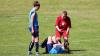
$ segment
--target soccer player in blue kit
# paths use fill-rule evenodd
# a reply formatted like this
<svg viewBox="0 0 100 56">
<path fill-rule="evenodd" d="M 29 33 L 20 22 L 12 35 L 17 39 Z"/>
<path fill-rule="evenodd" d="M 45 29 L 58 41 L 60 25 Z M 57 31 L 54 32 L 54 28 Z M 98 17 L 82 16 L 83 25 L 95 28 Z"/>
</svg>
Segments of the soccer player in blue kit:
<svg viewBox="0 0 100 56">
<path fill-rule="evenodd" d="M 32 54 L 32 50 L 33 46 L 35 46 L 36 56 L 39 56 L 39 28 L 38 19 L 38 15 L 36 11 L 38 11 L 40 7 L 40 3 L 38 1 L 34 1 L 33 6 L 34 7 L 30 10 L 29 15 L 29 29 L 32 35 L 32 39 L 29 45 L 28 55 L 29 53 L 29 55 Z"/>
</svg>

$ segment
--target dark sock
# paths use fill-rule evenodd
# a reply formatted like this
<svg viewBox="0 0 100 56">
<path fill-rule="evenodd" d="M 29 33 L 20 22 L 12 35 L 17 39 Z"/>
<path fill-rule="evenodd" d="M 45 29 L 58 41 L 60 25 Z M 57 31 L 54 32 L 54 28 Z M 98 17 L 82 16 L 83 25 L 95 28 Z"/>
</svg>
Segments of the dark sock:
<svg viewBox="0 0 100 56">
<path fill-rule="evenodd" d="M 29 51 L 31 51 L 34 45 L 34 42 L 31 41 L 29 45 Z"/>
<path fill-rule="evenodd" d="M 68 41 L 69 40 L 64 40 L 64 45 L 65 49 L 67 49 L 69 44 Z"/>
<path fill-rule="evenodd" d="M 61 44 L 61 40 L 57 40 L 60 42 Z"/>
<path fill-rule="evenodd" d="M 47 38 L 42 42 L 41 47 L 44 48 L 45 48 L 48 40 L 48 38 Z"/>
<path fill-rule="evenodd" d="M 67 53 L 70 53 L 69 45 L 68 40 L 64 40 L 64 46 L 66 50 L 67 48 Z"/>
<path fill-rule="evenodd" d="M 39 43 L 37 42 L 35 42 L 35 47 L 36 47 L 35 51 L 38 52 L 39 52 Z"/>
</svg>

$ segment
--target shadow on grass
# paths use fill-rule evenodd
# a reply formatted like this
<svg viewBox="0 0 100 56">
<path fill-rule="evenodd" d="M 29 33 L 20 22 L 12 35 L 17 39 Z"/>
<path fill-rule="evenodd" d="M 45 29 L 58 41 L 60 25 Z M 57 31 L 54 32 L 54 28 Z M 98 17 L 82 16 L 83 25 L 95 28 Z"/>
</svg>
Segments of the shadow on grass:
<svg viewBox="0 0 100 56">
<path fill-rule="evenodd" d="M 70 50 L 72 55 L 73 54 L 76 53 L 74 54 L 79 53 L 86 51 L 87 50 Z"/>
</svg>

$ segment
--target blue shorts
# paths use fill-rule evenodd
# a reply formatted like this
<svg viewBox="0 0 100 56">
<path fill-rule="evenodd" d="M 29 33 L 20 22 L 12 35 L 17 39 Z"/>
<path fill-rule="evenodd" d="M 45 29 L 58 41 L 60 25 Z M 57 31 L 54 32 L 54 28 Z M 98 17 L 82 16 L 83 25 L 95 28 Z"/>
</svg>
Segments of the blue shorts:
<svg viewBox="0 0 100 56">
<path fill-rule="evenodd" d="M 39 31 L 39 26 L 34 26 L 34 31 Z M 29 27 L 29 31 L 32 32 L 32 27 Z"/>
<path fill-rule="evenodd" d="M 39 30 L 37 29 L 39 29 L 38 25 L 37 27 L 34 27 L 34 33 L 31 35 L 35 37 L 33 38 L 38 37 L 39 37 Z M 32 27 L 29 27 L 29 30 L 32 34 Z"/>
</svg>

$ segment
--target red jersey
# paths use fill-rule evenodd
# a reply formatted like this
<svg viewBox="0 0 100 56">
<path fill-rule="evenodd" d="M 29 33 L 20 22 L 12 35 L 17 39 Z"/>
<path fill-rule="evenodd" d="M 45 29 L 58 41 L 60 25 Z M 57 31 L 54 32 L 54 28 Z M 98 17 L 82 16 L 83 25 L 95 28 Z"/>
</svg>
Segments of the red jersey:
<svg viewBox="0 0 100 56">
<path fill-rule="evenodd" d="M 62 18 L 62 16 L 58 16 L 56 20 L 56 26 L 58 26 L 60 30 L 61 28 L 62 32 L 63 30 L 67 30 L 68 27 L 71 28 L 71 21 L 69 17 L 67 15 L 67 18 L 65 19 Z"/>
</svg>

